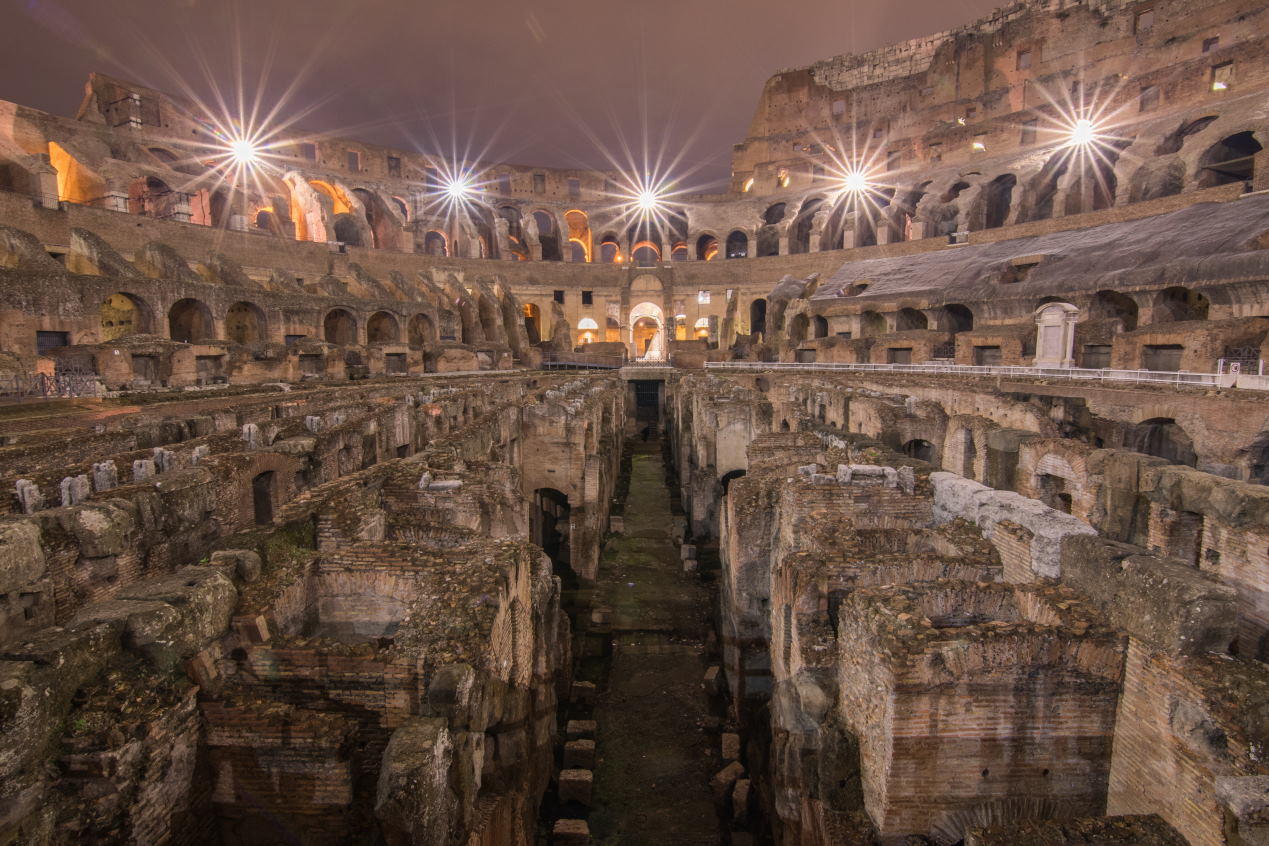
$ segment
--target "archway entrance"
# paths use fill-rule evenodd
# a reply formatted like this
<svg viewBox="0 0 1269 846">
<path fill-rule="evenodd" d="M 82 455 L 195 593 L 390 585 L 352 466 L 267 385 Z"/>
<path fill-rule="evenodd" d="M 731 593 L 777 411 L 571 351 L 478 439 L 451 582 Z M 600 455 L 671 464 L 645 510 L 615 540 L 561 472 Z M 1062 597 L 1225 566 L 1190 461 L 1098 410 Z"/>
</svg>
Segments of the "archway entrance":
<svg viewBox="0 0 1269 846">
<path fill-rule="evenodd" d="M 663 313 L 660 307 L 650 302 L 643 302 L 633 308 L 630 315 L 630 342 L 632 354 L 635 358 L 646 360 L 663 360 L 666 356 L 666 337 Z"/>
</svg>

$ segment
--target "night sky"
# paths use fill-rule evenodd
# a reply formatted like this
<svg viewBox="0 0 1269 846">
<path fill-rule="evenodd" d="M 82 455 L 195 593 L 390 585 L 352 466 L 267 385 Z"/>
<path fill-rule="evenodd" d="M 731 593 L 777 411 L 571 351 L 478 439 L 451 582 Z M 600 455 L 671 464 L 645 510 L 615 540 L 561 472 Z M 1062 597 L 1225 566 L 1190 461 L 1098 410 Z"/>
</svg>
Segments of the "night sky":
<svg viewBox="0 0 1269 846">
<path fill-rule="evenodd" d="M 178 94 L 186 87 L 205 98 L 215 85 L 231 93 L 237 67 L 253 92 L 264 78 L 262 102 L 270 108 L 294 85 L 281 113 L 309 131 L 342 134 L 385 145 L 560 167 L 611 167 L 601 148 L 626 163 L 622 142 L 630 146 L 634 163 L 642 162 L 645 134 L 652 157 L 673 158 L 680 184 L 703 188 L 727 176 L 730 146 L 743 139 L 765 79 L 777 70 L 959 26 L 987 13 L 1000 0 L 600 0 L 590 3 L 568 0 L 183 0 L 0 0 L 0 98 L 61 114 L 74 115 L 87 74 L 95 69 Z"/>
</svg>

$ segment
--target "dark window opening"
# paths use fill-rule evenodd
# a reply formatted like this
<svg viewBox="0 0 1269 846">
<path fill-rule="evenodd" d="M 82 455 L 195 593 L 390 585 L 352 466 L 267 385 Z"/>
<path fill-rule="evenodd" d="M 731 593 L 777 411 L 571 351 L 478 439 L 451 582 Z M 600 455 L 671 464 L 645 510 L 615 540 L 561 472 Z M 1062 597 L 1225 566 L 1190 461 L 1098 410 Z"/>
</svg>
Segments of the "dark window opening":
<svg viewBox="0 0 1269 846">
<path fill-rule="evenodd" d="M 560 304 L 564 304 L 565 300 L 565 290 L 553 290 L 553 301 Z"/>
</svg>

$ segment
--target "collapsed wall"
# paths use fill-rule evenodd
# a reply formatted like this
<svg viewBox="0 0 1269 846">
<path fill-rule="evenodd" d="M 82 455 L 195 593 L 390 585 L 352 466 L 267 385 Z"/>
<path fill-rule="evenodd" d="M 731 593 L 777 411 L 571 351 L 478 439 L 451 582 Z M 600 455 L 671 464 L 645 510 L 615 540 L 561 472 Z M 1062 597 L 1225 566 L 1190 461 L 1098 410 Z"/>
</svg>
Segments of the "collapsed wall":
<svg viewBox="0 0 1269 846">
<path fill-rule="evenodd" d="M 721 563 L 719 624 L 732 719 L 744 735 L 745 763 L 777 844 L 1054 842 L 1225 844 L 1251 842 L 1262 833 L 1258 792 L 1269 777 L 1261 753 L 1269 728 L 1262 704 L 1269 689 L 1259 625 L 1266 580 L 1258 558 L 1263 487 L 1216 477 L 1139 454 L 1052 436 L 1053 419 L 1029 403 L 978 392 L 971 424 L 950 394 L 920 400 L 900 384 L 863 388 L 850 377 L 741 375 L 685 376 L 670 403 L 675 452 L 697 543 L 716 542 Z M 1070 496 L 1057 497 L 1045 477 L 1061 471 Z M 1190 513 L 1198 538 L 1177 528 L 1178 512 Z"/>
<path fill-rule="evenodd" d="M 490 380 L 461 379 L 172 400 L 92 430 L 92 422 L 18 436 L 1 450 L 18 474 L 0 532 L 0 813 L 0 843 L 346 843 L 370 833 L 393 845 L 533 843 L 539 802 L 554 774 L 557 694 L 567 688 L 571 664 L 570 626 L 560 607 L 561 581 L 589 565 L 617 470 L 615 458 L 574 464 L 563 449 L 614 439 L 623 420 L 624 393 L 612 379 L 569 380 L 531 375 Z M 589 509 L 577 503 L 575 557 L 551 557 L 529 539 L 536 505 L 527 454 L 555 466 L 562 490 L 590 492 Z M 560 440 L 537 439 L 545 420 Z"/>
</svg>

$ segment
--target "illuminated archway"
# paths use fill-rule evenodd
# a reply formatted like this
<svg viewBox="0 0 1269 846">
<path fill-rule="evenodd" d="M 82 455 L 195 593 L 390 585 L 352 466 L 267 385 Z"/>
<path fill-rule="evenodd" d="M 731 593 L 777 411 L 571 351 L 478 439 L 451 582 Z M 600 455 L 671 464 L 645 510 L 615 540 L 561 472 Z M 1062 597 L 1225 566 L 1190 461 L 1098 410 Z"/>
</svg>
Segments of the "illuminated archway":
<svg viewBox="0 0 1269 846">
<path fill-rule="evenodd" d="M 585 212 L 574 209 L 565 213 L 565 219 L 568 230 L 568 239 L 570 246 L 570 259 L 575 262 L 592 262 L 592 243 L 588 217 Z"/>
<path fill-rule="evenodd" d="M 578 331 L 578 336 L 577 341 L 578 345 L 583 345 L 592 343 L 598 340 L 599 324 L 593 319 L 588 317 L 580 320 L 577 327 Z"/>
<path fill-rule="evenodd" d="M 654 303 L 645 301 L 635 306 L 630 313 L 630 343 L 633 355 L 640 360 L 664 360 L 666 356 L 666 337 L 664 317 L 662 309 Z"/>
<path fill-rule="evenodd" d="M 49 141 L 48 145 L 50 162 L 57 172 L 58 201 L 80 204 L 91 204 L 105 195 L 105 186 L 104 181 L 87 169 L 57 143 Z"/>
<path fill-rule="evenodd" d="M 647 240 L 636 243 L 633 247 L 631 253 L 632 260 L 637 267 L 654 267 L 661 259 L 661 251 L 659 245 Z"/>
<path fill-rule="evenodd" d="M 149 306 L 141 299 L 126 293 L 116 293 L 106 297 L 99 310 L 102 342 L 109 341 L 131 334 L 149 334 L 152 330 Z"/>
</svg>

